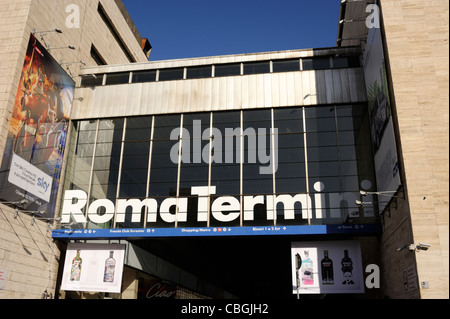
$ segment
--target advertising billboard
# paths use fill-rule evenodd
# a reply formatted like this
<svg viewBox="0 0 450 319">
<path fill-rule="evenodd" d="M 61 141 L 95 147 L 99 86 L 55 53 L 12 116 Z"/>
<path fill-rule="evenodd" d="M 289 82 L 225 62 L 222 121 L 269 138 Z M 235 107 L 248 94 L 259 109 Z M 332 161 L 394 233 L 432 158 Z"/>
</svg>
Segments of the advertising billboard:
<svg viewBox="0 0 450 319">
<path fill-rule="evenodd" d="M 373 150 L 378 192 L 382 193 L 387 192 L 379 197 L 379 209 L 381 213 L 390 201 L 391 197 L 401 184 L 399 168 L 399 163 L 395 138 L 390 96 L 387 80 L 386 64 L 380 29 L 378 28 L 371 28 L 368 35 L 366 51 L 364 57 L 364 69 L 368 100 Z"/>
<path fill-rule="evenodd" d="M 292 276 L 292 284 L 293 294 L 353 294 L 364 293 L 364 282 L 361 250 L 359 242 L 355 241 L 331 241 L 327 242 L 296 242 L 291 244 Z M 301 264 L 297 272 L 296 258 L 297 254 L 301 256 Z M 299 286 L 297 286 L 297 278 L 299 278 Z"/>
<path fill-rule="evenodd" d="M 121 293 L 121 289 L 123 272 L 125 251 L 125 245 L 115 244 L 69 244 L 67 248 L 62 281 L 61 289 L 65 291 L 101 292 L 114 293 Z"/>
<path fill-rule="evenodd" d="M 0 171 L 0 199 L 10 202 L 20 202 L 22 208 L 28 211 L 40 212 L 50 219 L 54 216 L 55 203 L 60 182 L 60 177 L 68 127 L 68 123 L 72 106 L 75 83 L 34 36 L 31 34 L 23 65 L 7 137 L 4 154 Z"/>
</svg>

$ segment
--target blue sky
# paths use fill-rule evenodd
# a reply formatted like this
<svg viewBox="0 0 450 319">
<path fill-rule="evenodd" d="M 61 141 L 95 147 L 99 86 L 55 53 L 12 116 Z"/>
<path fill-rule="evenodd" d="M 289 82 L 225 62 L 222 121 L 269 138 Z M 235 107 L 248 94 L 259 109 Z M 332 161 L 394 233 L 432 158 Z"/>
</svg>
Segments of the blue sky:
<svg viewBox="0 0 450 319">
<path fill-rule="evenodd" d="M 122 0 L 125 5 L 142 36 L 148 38 L 153 47 L 150 61 L 160 60 L 221 55 L 284 50 L 328 47 L 336 45 L 340 0 L 144 0 Z"/>
</svg>

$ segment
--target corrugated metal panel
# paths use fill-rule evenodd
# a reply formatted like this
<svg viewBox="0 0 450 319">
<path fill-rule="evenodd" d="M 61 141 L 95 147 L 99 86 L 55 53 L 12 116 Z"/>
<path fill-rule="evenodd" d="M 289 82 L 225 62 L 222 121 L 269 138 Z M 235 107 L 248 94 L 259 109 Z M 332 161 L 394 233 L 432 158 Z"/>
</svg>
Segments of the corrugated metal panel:
<svg viewBox="0 0 450 319">
<path fill-rule="evenodd" d="M 363 72 L 361 68 L 344 69 L 290 72 L 227 77 L 130 84 L 77 89 L 72 115 L 72 119 L 117 117 L 171 113 L 180 113 L 272 107 L 280 107 L 325 104 L 366 102 Z"/>
</svg>

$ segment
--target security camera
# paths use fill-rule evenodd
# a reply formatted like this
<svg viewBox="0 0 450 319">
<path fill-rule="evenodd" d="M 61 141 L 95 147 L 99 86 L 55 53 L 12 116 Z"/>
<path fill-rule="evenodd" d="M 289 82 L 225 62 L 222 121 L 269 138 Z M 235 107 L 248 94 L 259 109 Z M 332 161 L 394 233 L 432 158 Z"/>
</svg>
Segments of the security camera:
<svg viewBox="0 0 450 319">
<path fill-rule="evenodd" d="M 411 251 L 415 251 L 417 252 L 422 251 L 420 250 L 426 251 L 433 246 L 430 244 L 422 243 L 418 243 L 420 244 L 412 244 L 409 246 L 409 250 Z"/>
<path fill-rule="evenodd" d="M 22 199 L 19 203 L 20 206 L 23 207 L 27 205 L 28 204 L 28 200 L 26 199 Z"/>
<path fill-rule="evenodd" d="M 427 250 L 433 246 L 431 244 L 423 243 L 419 243 L 418 248 L 422 250 Z"/>
</svg>

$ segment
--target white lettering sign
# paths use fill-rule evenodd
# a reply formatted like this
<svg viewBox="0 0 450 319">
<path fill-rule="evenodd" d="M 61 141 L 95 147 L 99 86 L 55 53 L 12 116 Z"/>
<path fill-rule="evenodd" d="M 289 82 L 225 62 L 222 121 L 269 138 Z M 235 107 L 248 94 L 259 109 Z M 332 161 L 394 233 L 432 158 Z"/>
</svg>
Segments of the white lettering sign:
<svg viewBox="0 0 450 319">
<path fill-rule="evenodd" d="M 269 195 L 243 196 L 242 206 L 239 199 L 231 196 L 224 196 L 216 198 L 211 204 L 211 214 L 218 222 L 229 223 L 238 219 L 241 214 L 241 205 L 243 209 L 243 221 L 251 221 L 255 220 L 255 205 L 266 205 L 266 220 L 275 220 L 275 211 L 282 212 L 285 220 L 295 220 L 295 211 L 301 211 L 301 218 L 305 220 L 310 219 L 337 218 L 348 217 L 359 217 L 359 211 L 354 202 L 359 199 L 359 193 L 328 194 L 322 193 L 324 187 L 323 183 L 318 183 L 322 187 L 317 187 L 313 199 L 307 194 L 285 195 Z M 160 204 L 158 212 L 158 202 L 154 199 L 119 199 L 116 204 L 107 199 L 96 200 L 87 207 L 87 219 L 83 212 L 87 204 L 87 194 L 80 190 L 70 190 L 65 192 L 62 210 L 62 224 L 69 224 L 72 220 L 77 223 L 86 223 L 88 218 L 92 223 L 101 224 L 112 221 L 117 212 L 116 222 L 124 223 L 127 209 L 131 207 L 131 222 L 136 223 L 142 222 L 142 212 L 146 207 L 148 223 L 156 223 L 158 214 L 165 223 L 187 222 L 188 212 L 188 198 L 167 198 Z M 197 215 L 197 222 L 207 222 L 209 195 L 216 195 L 216 187 L 191 187 L 191 194 L 198 196 Z M 328 215 L 322 211 L 328 207 Z"/>
<path fill-rule="evenodd" d="M 13 154 L 8 180 L 12 184 L 13 184 L 34 195 L 47 202 L 50 202 L 50 199 L 53 181 L 52 177 L 48 175 L 20 157 L 15 154 Z"/>
</svg>

